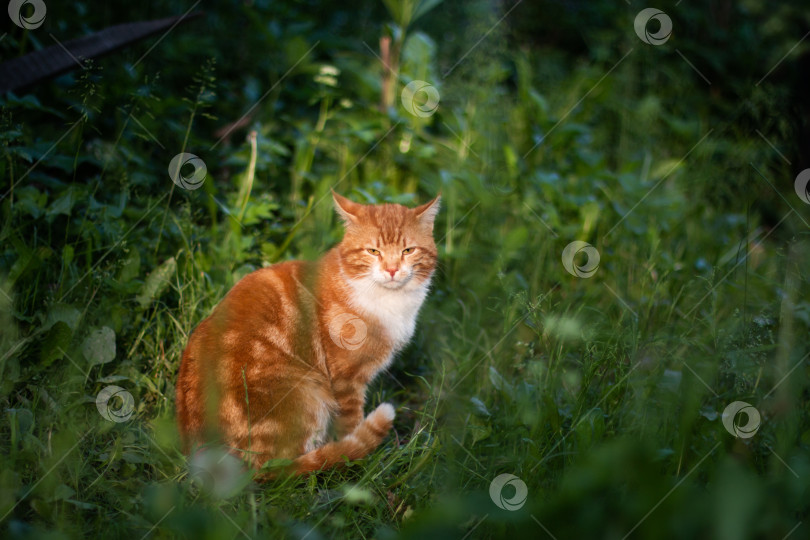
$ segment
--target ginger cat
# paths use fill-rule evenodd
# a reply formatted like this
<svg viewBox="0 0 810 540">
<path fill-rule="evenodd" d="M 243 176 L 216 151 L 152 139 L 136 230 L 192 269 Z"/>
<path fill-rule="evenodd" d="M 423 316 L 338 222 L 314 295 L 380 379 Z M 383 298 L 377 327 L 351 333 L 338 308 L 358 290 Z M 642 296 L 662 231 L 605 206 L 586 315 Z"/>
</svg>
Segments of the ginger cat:
<svg viewBox="0 0 810 540">
<path fill-rule="evenodd" d="M 222 443 L 258 470 L 267 460 L 280 458 L 294 460 L 285 471 L 298 474 L 320 470 L 368 455 L 380 444 L 393 425 L 394 408 L 385 402 L 363 418 L 366 386 L 409 341 L 414 331 L 417 314 L 426 297 L 437 259 L 433 228 L 441 197 L 412 209 L 397 204 L 361 205 L 332 192 L 336 210 L 346 227 L 343 240 L 316 262 L 288 261 L 255 271 L 240 280 L 192 334 L 183 355 L 176 388 L 178 421 L 186 452 L 205 441 Z M 330 423 L 339 439 L 328 443 Z"/>
</svg>

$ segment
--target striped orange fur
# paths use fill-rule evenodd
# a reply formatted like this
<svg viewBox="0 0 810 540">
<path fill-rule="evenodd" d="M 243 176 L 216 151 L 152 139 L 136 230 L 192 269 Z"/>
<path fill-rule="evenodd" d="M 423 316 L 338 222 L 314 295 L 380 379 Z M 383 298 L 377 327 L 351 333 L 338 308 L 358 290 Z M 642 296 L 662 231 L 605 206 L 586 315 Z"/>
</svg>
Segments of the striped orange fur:
<svg viewBox="0 0 810 540">
<path fill-rule="evenodd" d="M 289 261 L 255 271 L 236 284 L 209 316 L 194 331 L 185 350 L 176 386 L 178 423 L 187 453 L 202 443 L 221 443 L 256 469 L 272 458 L 294 460 L 288 470 L 295 473 L 316 471 L 366 456 L 380 444 L 393 425 L 394 408 L 385 402 L 364 418 L 366 386 L 410 339 L 414 331 L 417 314 L 427 294 L 437 257 L 433 234 L 434 219 L 439 209 L 439 197 L 414 209 L 395 204 L 360 205 L 333 192 L 336 210 L 346 227 L 343 240 L 316 262 Z"/>
</svg>

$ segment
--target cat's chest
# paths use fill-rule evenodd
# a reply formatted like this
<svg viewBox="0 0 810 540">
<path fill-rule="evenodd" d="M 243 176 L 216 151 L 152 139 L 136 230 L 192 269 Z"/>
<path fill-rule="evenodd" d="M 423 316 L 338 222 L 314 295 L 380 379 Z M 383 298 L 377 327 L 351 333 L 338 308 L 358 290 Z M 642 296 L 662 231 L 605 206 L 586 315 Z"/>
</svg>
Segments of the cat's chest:
<svg viewBox="0 0 810 540">
<path fill-rule="evenodd" d="M 379 287 L 374 287 L 371 291 L 368 287 L 354 286 L 351 292 L 351 304 L 360 311 L 361 318 L 365 315 L 369 320 L 365 323 L 379 325 L 391 341 L 395 351 L 401 349 L 412 337 L 415 329 L 418 313 L 425 299 L 427 292 L 427 285 L 413 290 L 389 290 Z"/>
</svg>

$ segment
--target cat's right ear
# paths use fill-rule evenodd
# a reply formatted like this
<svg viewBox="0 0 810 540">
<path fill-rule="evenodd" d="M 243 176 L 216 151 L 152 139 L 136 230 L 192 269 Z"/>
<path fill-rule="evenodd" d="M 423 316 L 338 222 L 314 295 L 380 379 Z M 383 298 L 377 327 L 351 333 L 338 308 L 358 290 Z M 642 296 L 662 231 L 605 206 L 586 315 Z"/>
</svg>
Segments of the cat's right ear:
<svg viewBox="0 0 810 540">
<path fill-rule="evenodd" d="M 332 195 L 335 205 L 336 212 L 347 227 L 353 224 L 357 224 L 359 221 L 359 216 L 362 206 L 340 195 L 333 190 L 332 191 Z"/>
</svg>

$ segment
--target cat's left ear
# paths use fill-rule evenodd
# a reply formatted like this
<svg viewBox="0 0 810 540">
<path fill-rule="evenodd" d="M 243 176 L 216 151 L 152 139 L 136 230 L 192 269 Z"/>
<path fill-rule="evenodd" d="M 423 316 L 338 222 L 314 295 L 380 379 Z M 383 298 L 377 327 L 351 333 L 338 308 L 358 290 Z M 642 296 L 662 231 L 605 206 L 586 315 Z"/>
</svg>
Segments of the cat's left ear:
<svg viewBox="0 0 810 540">
<path fill-rule="evenodd" d="M 440 208 L 441 194 L 439 194 L 431 201 L 413 209 L 415 216 L 420 223 L 424 225 L 432 231 L 436 215 L 437 215 Z"/>
</svg>

